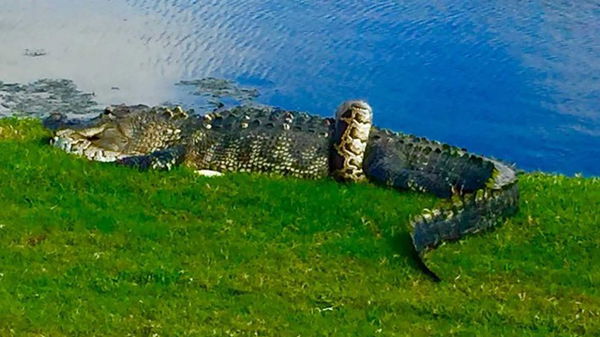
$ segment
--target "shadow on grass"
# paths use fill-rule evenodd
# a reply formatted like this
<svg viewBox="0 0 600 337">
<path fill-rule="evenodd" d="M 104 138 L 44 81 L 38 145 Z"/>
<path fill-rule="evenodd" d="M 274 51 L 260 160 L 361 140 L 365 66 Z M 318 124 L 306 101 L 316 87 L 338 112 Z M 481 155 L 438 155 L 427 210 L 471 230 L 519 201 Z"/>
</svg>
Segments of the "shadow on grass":
<svg viewBox="0 0 600 337">
<path fill-rule="evenodd" d="M 441 280 L 433 271 L 429 269 L 414 247 L 411 236 L 408 232 L 402 232 L 391 239 L 391 242 L 394 252 L 402 256 L 406 259 L 408 265 L 412 268 L 428 276 L 432 281 L 436 282 L 440 282 Z"/>
</svg>

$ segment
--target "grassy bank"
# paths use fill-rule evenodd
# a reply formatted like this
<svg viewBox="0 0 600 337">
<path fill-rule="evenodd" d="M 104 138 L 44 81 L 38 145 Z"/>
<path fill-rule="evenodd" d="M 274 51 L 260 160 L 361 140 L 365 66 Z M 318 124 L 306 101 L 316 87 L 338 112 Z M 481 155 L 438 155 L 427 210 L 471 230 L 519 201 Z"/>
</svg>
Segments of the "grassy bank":
<svg viewBox="0 0 600 337">
<path fill-rule="evenodd" d="M 445 282 L 433 283 L 416 267 L 411 256 L 407 219 L 439 201 L 430 196 L 389 190 L 369 185 L 342 185 L 329 181 L 306 181 L 263 176 L 235 174 L 219 178 L 202 178 L 181 167 L 171 172 L 142 172 L 76 158 L 44 144 L 45 132 L 37 121 L 0 120 L 0 336 L 342 336 L 567 336 L 600 334 L 600 178 L 569 178 L 555 175 L 527 174 L 521 177 L 521 211 L 496 230 L 443 246 L 431 255 L 431 263 Z"/>
</svg>

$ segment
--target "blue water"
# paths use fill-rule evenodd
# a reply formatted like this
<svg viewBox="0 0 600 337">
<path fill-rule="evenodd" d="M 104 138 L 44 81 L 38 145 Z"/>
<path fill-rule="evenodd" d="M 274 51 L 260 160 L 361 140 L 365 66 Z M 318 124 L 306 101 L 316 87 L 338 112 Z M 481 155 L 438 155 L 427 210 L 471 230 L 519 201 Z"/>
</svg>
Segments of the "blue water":
<svg viewBox="0 0 600 337">
<path fill-rule="evenodd" d="M 522 169 L 600 176 L 600 1 L 398 1 L 378 0 L 298 1 L 216 0 L 202 1 L 166 0 L 90 0 L 20 1 L 0 0 L 0 44 L 11 47 L 0 50 L 0 81 L 24 82 L 46 77 L 71 79 L 84 91 L 93 92 L 101 104 L 126 102 L 156 104 L 168 101 L 194 106 L 199 99 L 174 82 L 213 76 L 234 80 L 243 86 L 258 88 L 261 94 L 257 100 L 261 103 L 330 116 L 339 102 L 351 98 L 365 98 L 374 107 L 376 125 L 419 135 L 464 147 L 472 151 L 514 162 Z M 24 55 L 24 49 L 45 51 L 46 55 L 33 57 Z"/>
</svg>

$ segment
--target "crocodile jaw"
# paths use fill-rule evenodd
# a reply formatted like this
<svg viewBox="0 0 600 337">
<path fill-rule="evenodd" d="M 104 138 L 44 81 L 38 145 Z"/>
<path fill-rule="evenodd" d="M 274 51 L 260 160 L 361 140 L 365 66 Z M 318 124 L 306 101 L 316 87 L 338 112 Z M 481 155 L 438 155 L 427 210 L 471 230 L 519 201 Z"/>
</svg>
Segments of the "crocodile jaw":
<svg viewBox="0 0 600 337">
<path fill-rule="evenodd" d="M 105 162 L 113 162 L 128 156 L 115 151 L 104 149 L 93 144 L 89 139 L 93 134 L 86 132 L 86 135 L 70 129 L 66 129 L 56 132 L 55 136 L 50 140 L 50 144 L 68 153 L 75 154 L 91 160 Z M 96 131 L 100 132 L 104 130 L 100 128 Z"/>
</svg>

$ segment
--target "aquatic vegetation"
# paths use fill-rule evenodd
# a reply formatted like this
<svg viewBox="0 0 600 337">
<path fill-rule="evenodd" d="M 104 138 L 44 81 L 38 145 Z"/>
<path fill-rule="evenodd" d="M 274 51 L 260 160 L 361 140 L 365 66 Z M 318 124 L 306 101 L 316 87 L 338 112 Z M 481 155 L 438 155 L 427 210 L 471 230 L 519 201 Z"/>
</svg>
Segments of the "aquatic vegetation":
<svg viewBox="0 0 600 337">
<path fill-rule="evenodd" d="M 71 116 L 74 115 L 83 115 L 91 113 L 98 113 L 100 110 L 94 98 L 94 94 L 83 92 L 77 88 L 73 81 L 65 79 L 40 79 L 30 83 L 7 83 L 0 81 L 0 116 L 5 115 L 28 116 L 38 117 L 45 116 L 50 112 L 61 112 Z"/>
</svg>

